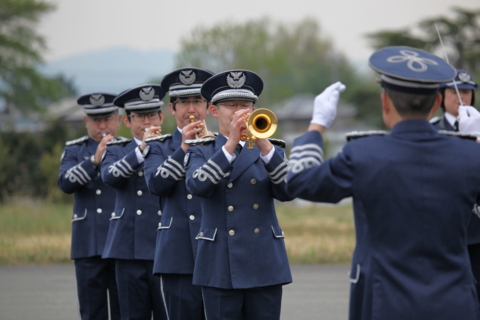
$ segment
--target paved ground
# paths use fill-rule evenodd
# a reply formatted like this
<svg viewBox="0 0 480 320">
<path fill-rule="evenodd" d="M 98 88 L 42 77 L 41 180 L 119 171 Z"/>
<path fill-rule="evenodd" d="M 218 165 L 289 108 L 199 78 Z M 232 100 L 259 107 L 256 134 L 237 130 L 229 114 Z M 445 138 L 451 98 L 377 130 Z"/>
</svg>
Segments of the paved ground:
<svg viewBox="0 0 480 320">
<path fill-rule="evenodd" d="M 0 266 L 0 320 L 61 320 L 78 319 L 75 277 L 73 264 L 65 265 L 33 266 Z M 348 306 L 349 283 L 347 273 L 349 268 L 345 265 L 292 265 L 294 282 L 284 287 L 282 311 L 282 320 L 310 320 L 314 319 L 331 320 L 347 320 Z"/>
</svg>

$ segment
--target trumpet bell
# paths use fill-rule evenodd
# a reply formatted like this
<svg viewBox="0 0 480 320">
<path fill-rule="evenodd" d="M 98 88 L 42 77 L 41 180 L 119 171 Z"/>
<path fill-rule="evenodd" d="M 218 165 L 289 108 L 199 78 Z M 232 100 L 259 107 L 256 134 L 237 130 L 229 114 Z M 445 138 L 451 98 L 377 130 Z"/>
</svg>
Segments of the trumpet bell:
<svg viewBox="0 0 480 320">
<path fill-rule="evenodd" d="M 247 124 L 247 128 L 250 133 L 257 138 L 262 139 L 268 138 L 272 136 L 275 132 L 278 125 L 278 121 L 276 115 L 271 111 L 267 109 L 262 108 L 256 110 L 249 116 Z"/>
</svg>

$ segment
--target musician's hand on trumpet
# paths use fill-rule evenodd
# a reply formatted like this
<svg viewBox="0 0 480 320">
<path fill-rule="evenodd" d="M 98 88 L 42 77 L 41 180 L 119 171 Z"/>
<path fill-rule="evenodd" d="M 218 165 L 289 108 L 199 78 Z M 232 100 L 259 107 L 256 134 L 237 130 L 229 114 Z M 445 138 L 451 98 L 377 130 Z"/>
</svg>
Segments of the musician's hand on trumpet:
<svg viewBox="0 0 480 320">
<path fill-rule="evenodd" d="M 146 144 L 145 140 L 151 138 L 161 135 L 161 127 L 159 126 L 152 126 L 144 129 L 144 133 L 141 145 L 140 144 L 140 149 L 141 151 L 145 150 Z"/>
<path fill-rule="evenodd" d="M 193 140 L 199 138 L 203 131 L 204 131 L 205 125 L 202 120 L 196 120 L 195 116 L 190 116 L 190 121 L 192 122 L 182 128 L 182 142 L 181 146 L 184 151 L 188 149 L 189 145 L 185 144 L 185 140 Z"/>
<path fill-rule="evenodd" d="M 248 118 L 248 114 L 252 111 L 249 109 L 242 109 L 233 113 L 233 115 L 230 124 L 228 141 L 224 146 L 226 151 L 232 155 L 233 155 L 238 144 L 241 139 L 242 135 L 245 135 L 247 128 L 246 121 Z"/>
<path fill-rule="evenodd" d="M 101 162 L 103 155 L 104 154 L 107 147 L 106 144 L 110 141 L 114 139 L 114 136 L 108 133 L 102 131 L 101 133 L 102 137 L 97 147 L 95 155 L 95 161 L 97 164 Z"/>
</svg>

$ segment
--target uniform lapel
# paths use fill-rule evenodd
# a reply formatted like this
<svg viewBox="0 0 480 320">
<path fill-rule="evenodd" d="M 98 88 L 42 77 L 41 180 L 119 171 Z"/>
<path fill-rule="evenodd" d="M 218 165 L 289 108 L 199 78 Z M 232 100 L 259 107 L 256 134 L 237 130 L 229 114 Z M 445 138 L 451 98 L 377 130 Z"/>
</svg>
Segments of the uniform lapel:
<svg viewBox="0 0 480 320">
<path fill-rule="evenodd" d="M 90 137 L 87 141 L 87 149 L 90 154 L 91 155 L 95 155 L 98 145 L 98 143 L 92 139 Z"/>
<path fill-rule="evenodd" d="M 182 133 L 176 128 L 174 133 L 173 134 L 172 138 L 172 142 L 170 146 L 170 148 L 173 152 L 174 151 L 181 145 L 182 141 Z"/>
<path fill-rule="evenodd" d="M 442 119 L 444 123 L 444 128 L 440 128 L 443 130 L 450 131 L 455 131 L 454 127 L 453 127 L 447 119 L 445 115 L 444 115 Z"/>
<path fill-rule="evenodd" d="M 247 148 L 247 142 L 238 156 L 236 158 L 232 164 L 233 168 L 230 177 L 229 181 L 233 181 L 237 178 L 252 165 L 252 164 L 258 160 L 260 153 L 259 149 L 256 146 L 252 149 Z"/>
</svg>

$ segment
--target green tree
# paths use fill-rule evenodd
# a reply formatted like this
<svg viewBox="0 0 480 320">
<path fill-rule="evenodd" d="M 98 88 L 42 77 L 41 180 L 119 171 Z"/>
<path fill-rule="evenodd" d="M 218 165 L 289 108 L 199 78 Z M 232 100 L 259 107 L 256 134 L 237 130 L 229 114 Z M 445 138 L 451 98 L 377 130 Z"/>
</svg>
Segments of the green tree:
<svg viewBox="0 0 480 320">
<path fill-rule="evenodd" d="M 36 26 L 41 17 L 54 9 L 53 5 L 41 0 L 0 0 L 0 97 L 8 103 L 12 103 L 20 109 L 25 111 L 30 110 L 44 110 L 44 102 L 56 100 L 66 92 L 59 79 L 43 77 L 35 68 L 42 62 L 42 53 L 46 47 L 44 38 L 36 32 Z"/>
<path fill-rule="evenodd" d="M 66 194 L 59 189 L 57 185 L 60 163 L 61 154 L 63 153 L 64 143 L 57 143 L 50 152 L 46 152 L 42 155 L 40 160 L 39 165 L 43 174 L 44 178 L 42 185 L 42 189 L 43 193 L 41 196 L 48 201 L 56 203 L 71 203 L 73 200 L 73 196 L 70 194 Z"/>
<path fill-rule="evenodd" d="M 262 95 L 261 104 L 270 107 L 276 103 L 297 93 L 310 93 L 317 94 L 334 81 L 341 80 L 348 85 L 356 79 L 353 70 L 344 56 L 334 50 L 332 43 L 322 36 L 319 24 L 315 20 L 307 18 L 295 24 L 289 25 L 284 25 L 273 22 L 267 18 L 263 18 L 240 23 L 225 21 L 219 23 L 211 27 L 197 27 L 186 37 L 181 40 L 181 49 L 176 58 L 176 67 L 190 66 L 204 68 L 217 72 L 238 68 L 251 70 L 259 74 L 265 82 L 265 87 Z"/>
<path fill-rule="evenodd" d="M 457 7 L 453 7 L 454 18 L 439 17 L 421 20 L 413 30 L 408 29 L 404 29 L 396 31 L 380 31 L 366 35 L 370 40 L 373 48 L 378 49 L 385 46 L 402 45 L 414 47 L 437 53 L 439 56 L 444 57 L 443 49 L 435 27 L 438 26 L 448 57 L 450 63 L 457 68 L 465 69 L 475 73 L 480 74 L 480 62 L 478 57 L 480 56 L 480 9 L 468 10 Z"/>
</svg>

